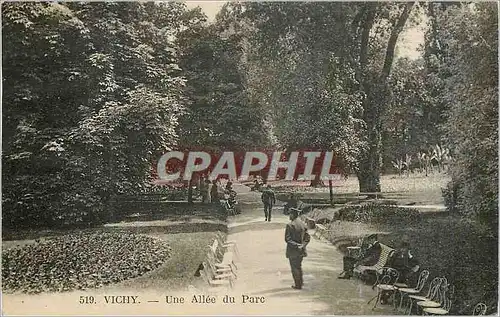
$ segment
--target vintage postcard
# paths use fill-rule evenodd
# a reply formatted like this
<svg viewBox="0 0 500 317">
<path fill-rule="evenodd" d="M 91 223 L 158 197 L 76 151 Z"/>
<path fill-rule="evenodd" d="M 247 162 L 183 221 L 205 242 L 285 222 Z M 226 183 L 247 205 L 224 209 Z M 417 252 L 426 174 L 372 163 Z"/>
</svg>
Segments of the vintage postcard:
<svg viewBox="0 0 500 317">
<path fill-rule="evenodd" d="M 18 315 L 498 315 L 498 2 L 395 2 L 387 1 L 305 2 L 216 1 L 112 2 L 2 2 L 1 6 L 2 36 L 2 315 Z"/>
</svg>

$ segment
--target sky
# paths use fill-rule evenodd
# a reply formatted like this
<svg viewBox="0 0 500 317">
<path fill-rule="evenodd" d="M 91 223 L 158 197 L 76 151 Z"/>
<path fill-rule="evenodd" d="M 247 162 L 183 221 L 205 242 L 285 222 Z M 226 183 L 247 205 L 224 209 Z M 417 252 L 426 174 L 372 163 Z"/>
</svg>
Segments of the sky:
<svg viewBox="0 0 500 317">
<path fill-rule="evenodd" d="M 424 43 L 424 31 L 422 27 L 414 27 L 406 30 L 402 33 L 398 41 L 397 47 L 398 57 L 407 57 L 413 59 L 415 59 L 421 56 L 421 53 L 417 50 L 419 46 Z M 186 1 L 186 4 L 189 8 L 193 8 L 199 6 L 204 12 L 207 16 L 210 21 L 213 21 L 216 15 L 227 1 L 213 1 L 205 0 L 203 1 Z"/>
</svg>

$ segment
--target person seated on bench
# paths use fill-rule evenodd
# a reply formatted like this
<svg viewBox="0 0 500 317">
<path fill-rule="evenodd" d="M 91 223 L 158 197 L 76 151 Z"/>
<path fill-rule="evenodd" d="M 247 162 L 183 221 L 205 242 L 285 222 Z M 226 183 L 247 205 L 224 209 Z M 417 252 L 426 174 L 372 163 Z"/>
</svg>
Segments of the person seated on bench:
<svg viewBox="0 0 500 317">
<path fill-rule="evenodd" d="M 294 194 L 292 193 L 291 193 L 289 198 L 287 202 L 284 206 L 283 214 L 286 215 L 287 215 L 290 213 L 290 209 L 293 208 L 297 208 L 298 202 Z"/>
<path fill-rule="evenodd" d="M 239 213 L 238 214 L 241 212 L 237 206 L 237 202 L 236 198 L 237 194 L 234 190 L 232 190 L 228 193 L 228 197 L 227 200 L 230 206 L 230 207 L 235 209 L 235 213 Z"/>
<path fill-rule="evenodd" d="M 233 190 L 232 188 L 232 184 L 233 184 L 231 180 L 228 180 L 227 184 L 226 182 L 225 190 L 229 192 Z"/>
<path fill-rule="evenodd" d="M 210 194 L 212 203 L 218 204 L 220 203 L 219 192 L 218 184 L 216 180 L 212 180 L 212 185 L 210 189 Z"/>
<path fill-rule="evenodd" d="M 365 252 L 361 251 L 361 258 L 357 259 L 348 255 L 343 257 L 343 272 L 337 277 L 340 279 L 350 279 L 353 275 L 353 271 L 355 267 L 361 265 L 370 266 L 376 264 L 381 253 L 381 248 L 377 235 L 374 235 L 369 237 L 374 239 L 372 241 L 368 246 Z"/>
<path fill-rule="evenodd" d="M 258 179 L 255 179 L 254 182 L 254 186 L 252 188 L 253 191 L 259 191 L 261 187 L 261 184 Z"/>
<path fill-rule="evenodd" d="M 408 279 L 412 277 L 419 269 L 419 261 L 411 254 L 410 249 L 410 245 L 408 241 L 402 241 L 399 249 L 395 251 L 391 258 L 389 260 L 387 266 L 396 269 L 400 274 L 399 278 L 397 282 L 400 283 L 404 283 L 408 284 Z"/>
</svg>

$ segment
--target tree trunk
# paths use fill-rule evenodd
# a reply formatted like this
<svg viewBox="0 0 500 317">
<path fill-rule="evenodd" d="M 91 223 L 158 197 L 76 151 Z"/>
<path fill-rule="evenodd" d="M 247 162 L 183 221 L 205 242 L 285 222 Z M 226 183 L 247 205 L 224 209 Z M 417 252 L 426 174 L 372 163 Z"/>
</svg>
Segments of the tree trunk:
<svg viewBox="0 0 500 317">
<path fill-rule="evenodd" d="M 325 186 L 324 181 L 320 179 L 320 174 L 317 174 L 313 180 L 311 180 L 310 187 L 323 187 Z"/>
<path fill-rule="evenodd" d="M 188 183 L 188 191 L 187 196 L 188 204 L 192 204 L 193 202 L 193 184 L 192 180 L 189 180 Z"/>
<path fill-rule="evenodd" d="M 330 200 L 330 204 L 333 204 L 333 187 L 332 180 L 329 180 L 329 188 Z"/>
<path fill-rule="evenodd" d="M 380 136 L 381 138 L 380 130 L 373 129 L 369 133 L 368 137 L 369 139 L 368 151 L 361 159 L 359 168 L 358 177 L 360 192 L 367 192 L 372 193 L 381 191 L 380 181 L 381 155 L 381 148 Z"/>
<path fill-rule="evenodd" d="M 360 192 L 380 192 L 381 148 L 382 150 L 381 137 L 382 126 L 381 121 L 381 116 L 383 112 L 383 106 L 386 102 L 388 93 L 387 80 L 393 63 L 396 43 L 399 35 L 403 29 L 414 3 L 409 1 L 406 5 L 403 11 L 391 33 L 388 43 L 382 71 L 379 77 L 371 80 L 367 77 L 366 69 L 368 54 L 368 46 L 370 31 L 373 25 L 376 7 L 371 7 L 364 24 L 361 41 L 360 62 L 361 76 L 362 74 L 361 88 L 366 95 L 363 105 L 364 113 L 363 117 L 366 124 L 368 145 L 368 149 L 361 157 L 358 176 Z"/>
<path fill-rule="evenodd" d="M 261 176 L 261 177 L 264 184 L 267 184 L 269 172 L 268 170 L 264 170 L 260 172 Z"/>
</svg>

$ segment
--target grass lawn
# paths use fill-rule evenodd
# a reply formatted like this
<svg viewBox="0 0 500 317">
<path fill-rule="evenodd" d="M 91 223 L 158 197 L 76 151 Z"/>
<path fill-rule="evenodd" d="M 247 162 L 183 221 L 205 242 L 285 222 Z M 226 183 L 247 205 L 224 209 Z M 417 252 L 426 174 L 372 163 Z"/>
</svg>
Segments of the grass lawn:
<svg viewBox="0 0 500 317">
<path fill-rule="evenodd" d="M 397 201 L 401 205 L 412 203 L 423 205 L 443 204 L 441 189 L 445 188 L 450 179 L 446 174 L 431 174 L 427 177 L 423 174 L 412 174 L 408 176 L 386 175 L 381 175 L 381 187 L 384 198 Z M 309 186 L 311 182 L 299 181 L 281 181 L 269 181 L 276 192 L 293 192 L 299 194 L 301 198 L 329 200 L 329 190 L 328 186 L 315 188 Z M 335 197 L 339 198 L 351 194 L 359 193 L 359 184 L 358 180 L 354 175 L 345 180 L 339 180 L 333 181 L 333 190 Z"/>
<path fill-rule="evenodd" d="M 139 290 L 183 290 L 189 285 L 195 286 L 202 284 L 202 278 L 193 276 L 199 265 L 204 259 L 208 250 L 208 245 L 212 242 L 215 237 L 215 232 L 194 232 L 190 233 L 165 234 L 155 233 L 151 235 L 166 241 L 170 246 L 172 250 L 170 258 L 159 268 L 151 272 L 140 277 L 122 282 L 118 286 L 122 286 Z"/>
<path fill-rule="evenodd" d="M 331 242 L 338 246 L 340 250 L 345 252 L 345 247 L 363 235 L 377 232 L 381 243 L 397 248 L 400 242 L 405 239 L 410 242 L 412 253 L 419 261 L 422 269 L 428 269 L 431 275 L 429 281 L 436 276 L 444 276 L 455 288 L 455 300 L 452 307 L 453 314 L 468 315 L 472 314 L 472 307 L 479 302 L 485 302 L 495 313 L 497 300 L 498 282 L 498 237 L 491 234 L 483 227 L 474 222 L 465 220 L 459 217 L 442 214 L 434 214 L 423 217 L 417 222 L 408 223 L 403 219 L 386 224 L 380 223 L 361 223 L 342 221 L 338 221 L 331 224 L 333 229 L 329 238 Z M 339 240 L 346 245 L 338 244 Z"/>
</svg>

